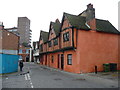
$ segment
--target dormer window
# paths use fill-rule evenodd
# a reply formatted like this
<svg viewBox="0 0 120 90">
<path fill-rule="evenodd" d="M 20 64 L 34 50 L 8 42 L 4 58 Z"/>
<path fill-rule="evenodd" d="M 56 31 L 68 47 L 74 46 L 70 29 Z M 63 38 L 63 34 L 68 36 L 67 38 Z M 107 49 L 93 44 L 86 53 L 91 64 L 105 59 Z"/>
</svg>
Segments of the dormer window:
<svg viewBox="0 0 120 90">
<path fill-rule="evenodd" d="M 40 51 L 43 51 L 43 44 L 41 44 L 40 47 Z"/>
<path fill-rule="evenodd" d="M 52 46 L 52 42 L 50 40 L 48 43 L 49 48 L 50 47 Z"/>
<path fill-rule="evenodd" d="M 63 40 L 64 42 L 69 41 L 69 32 L 67 32 L 63 34 Z"/>
<path fill-rule="evenodd" d="M 58 45 L 58 39 L 56 39 L 58 38 L 54 39 L 54 46 L 57 45 Z"/>
</svg>

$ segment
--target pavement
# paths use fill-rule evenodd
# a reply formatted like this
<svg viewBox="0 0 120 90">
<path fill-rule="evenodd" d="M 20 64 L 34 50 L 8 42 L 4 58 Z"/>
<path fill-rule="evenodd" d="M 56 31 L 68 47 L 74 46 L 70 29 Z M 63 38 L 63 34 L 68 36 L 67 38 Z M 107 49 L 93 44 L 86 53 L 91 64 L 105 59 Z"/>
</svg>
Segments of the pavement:
<svg viewBox="0 0 120 90">
<path fill-rule="evenodd" d="M 97 74 L 93 73 L 87 73 L 87 75 L 95 77 L 97 77 L 110 80 L 117 81 L 118 81 L 118 71 L 114 72 L 98 72 Z"/>
<path fill-rule="evenodd" d="M 97 73 L 96 75 L 93 71 L 93 73 L 89 73 L 77 74 L 68 72 L 61 70 L 50 67 L 42 65 L 41 64 L 42 67 L 52 70 L 61 72 L 66 73 L 73 75 L 78 75 L 76 76 L 83 75 L 84 75 L 92 77 L 96 77 L 104 79 L 106 79 L 114 81 L 118 81 L 118 71 L 112 72 L 97 72 Z"/>
<path fill-rule="evenodd" d="M 18 71 L 18 72 L 13 73 L 9 74 L 6 74 L 2 76 L 2 87 L 5 88 L 117 88 L 118 86 L 118 73 L 116 72 L 112 73 L 110 72 L 104 73 L 106 72 L 98 72 L 98 74 L 93 73 L 81 74 L 70 73 L 68 72 L 62 71 L 58 69 L 51 68 L 46 66 L 33 63 L 23 63 L 25 64 L 23 70 L 23 72 Z"/>
</svg>

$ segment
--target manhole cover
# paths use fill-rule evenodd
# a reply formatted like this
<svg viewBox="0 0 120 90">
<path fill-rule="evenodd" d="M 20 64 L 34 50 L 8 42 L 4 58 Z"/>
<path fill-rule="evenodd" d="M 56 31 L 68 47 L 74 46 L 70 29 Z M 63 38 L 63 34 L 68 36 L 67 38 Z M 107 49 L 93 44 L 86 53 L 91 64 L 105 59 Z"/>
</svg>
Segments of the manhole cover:
<svg viewBox="0 0 120 90">
<path fill-rule="evenodd" d="M 53 79 L 56 80 L 61 80 L 63 79 L 57 78 Z"/>
<path fill-rule="evenodd" d="M 74 79 L 75 81 L 78 80 L 79 81 L 80 80 L 84 81 L 86 79 L 80 78 L 78 79 Z"/>
<path fill-rule="evenodd" d="M 102 73 L 102 75 L 110 75 L 107 73 Z"/>
<path fill-rule="evenodd" d="M 43 69 L 48 70 L 48 68 L 44 67 L 40 67 Z"/>
</svg>

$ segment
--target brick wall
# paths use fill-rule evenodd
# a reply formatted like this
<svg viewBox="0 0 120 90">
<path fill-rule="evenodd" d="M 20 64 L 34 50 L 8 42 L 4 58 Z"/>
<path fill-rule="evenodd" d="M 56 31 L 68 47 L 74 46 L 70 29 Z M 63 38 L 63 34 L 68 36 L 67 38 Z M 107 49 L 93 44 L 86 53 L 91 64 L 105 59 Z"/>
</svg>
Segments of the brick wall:
<svg viewBox="0 0 120 90">
<path fill-rule="evenodd" d="M 0 30 L 0 31 L 2 35 L 0 38 L 0 49 L 13 50 L 18 50 L 19 46 L 18 48 L 19 41 L 19 37 L 14 34 L 9 32 L 5 30 Z"/>
</svg>

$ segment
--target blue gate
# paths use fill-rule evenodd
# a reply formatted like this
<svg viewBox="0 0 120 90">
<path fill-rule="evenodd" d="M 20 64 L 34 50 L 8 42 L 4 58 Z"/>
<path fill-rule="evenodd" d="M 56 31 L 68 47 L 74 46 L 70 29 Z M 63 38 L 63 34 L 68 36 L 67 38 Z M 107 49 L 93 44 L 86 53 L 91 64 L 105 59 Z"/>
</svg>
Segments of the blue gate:
<svg viewBox="0 0 120 90">
<path fill-rule="evenodd" d="M 0 54 L 0 73 L 3 74 L 1 73 L 6 73 L 17 72 L 18 70 L 18 65 L 19 55 L 14 55 L 4 54 Z"/>
</svg>

